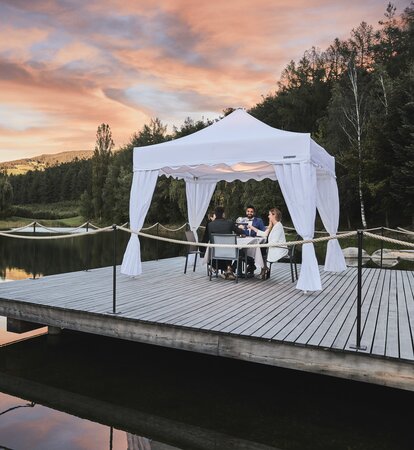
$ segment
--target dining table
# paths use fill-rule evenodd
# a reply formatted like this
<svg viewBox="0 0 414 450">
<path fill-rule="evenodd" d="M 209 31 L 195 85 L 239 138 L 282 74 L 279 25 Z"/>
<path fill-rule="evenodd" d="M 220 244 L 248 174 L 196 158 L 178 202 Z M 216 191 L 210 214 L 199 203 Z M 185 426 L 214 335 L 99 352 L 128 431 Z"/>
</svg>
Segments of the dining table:
<svg viewBox="0 0 414 450">
<path fill-rule="evenodd" d="M 255 247 L 256 244 L 261 244 L 266 242 L 266 238 L 258 237 L 245 236 L 243 237 L 237 237 L 236 242 L 237 240 L 237 245 L 243 246 L 244 245 L 252 246 L 251 248 L 247 247 L 243 248 L 246 252 L 246 256 L 245 260 L 247 261 L 247 256 L 254 258 L 256 268 L 260 270 L 265 266 L 262 253 L 260 247 Z M 203 260 L 202 264 L 207 264 L 209 261 L 209 248 L 207 247 Z"/>
</svg>

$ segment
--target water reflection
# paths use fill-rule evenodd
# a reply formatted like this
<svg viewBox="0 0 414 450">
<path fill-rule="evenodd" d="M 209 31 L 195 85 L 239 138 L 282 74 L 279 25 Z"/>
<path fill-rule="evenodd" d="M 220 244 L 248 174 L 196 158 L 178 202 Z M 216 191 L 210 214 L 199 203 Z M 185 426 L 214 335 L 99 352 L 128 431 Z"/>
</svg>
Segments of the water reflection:
<svg viewBox="0 0 414 450">
<path fill-rule="evenodd" d="M 99 233 L 101 234 L 54 240 L 31 240 L 0 237 L 0 279 L 15 279 L 26 278 L 34 275 L 39 276 L 82 270 L 113 265 L 113 237 L 111 233 Z M 147 238 L 141 238 L 141 255 L 143 261 L 176 256 L 185 254 L 185 249 L 178 244 L 163 243 Z M 116 264 L 120 264 L 130 235 L 117 230 L 117 247 Z"/>
<path fill-rule="evenodd" d="M 60 449 L 149 449 L 153 450 L 178 449 L 222 450 L 235 449 L 263 450 L 278 449 L 322 449 L 407 450 L 412 448 L 411 426 L 414 416 L 411 406 L 414 399 L 414 393 L 236 361 L 65 331 L 61 336 L 48 336 L 0 349 L 0 390 L 7 394 L 0 397 L 0 407 L 2 411 L 14 406 L 35 402 L 34 408 L 20 408 L 4 415 L 0 421 L 0 444 L 10 448 L 39 450 Z M 394 414 L 396 410 L 406 410 L 403 415 Z M 363 427 L 354 424 L 363 418 Z"/>
</svg>

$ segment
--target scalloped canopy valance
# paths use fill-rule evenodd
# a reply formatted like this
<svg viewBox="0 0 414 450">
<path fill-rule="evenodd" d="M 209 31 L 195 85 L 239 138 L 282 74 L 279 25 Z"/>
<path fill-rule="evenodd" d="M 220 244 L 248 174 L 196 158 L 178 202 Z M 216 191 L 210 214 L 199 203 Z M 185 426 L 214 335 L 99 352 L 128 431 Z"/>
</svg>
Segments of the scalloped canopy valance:
<svg viewBox="0 0 414 450">
<path fill-rule="evenodd" d="M 327 152 L 312 139 L 309 133 L 298 133 L 276 129 L 256 119 L 242 109 L 237 109 L 226 117 L 199 131 L 185 137 L 155 145 L 134 148 L 133 164 L 134 171 L 151 170 L 159 170 L 159 174 L 173 177 L 179 179 L 204 181 L 208 182 L 221 180 L 232 181 L 236 179 L 243 181 L 250 179 L 260 180 L 266 178 L 275 179 L 274 165 L 310 162 L 320 171 L 335 176 L 335 160 Z"/>
</svg>

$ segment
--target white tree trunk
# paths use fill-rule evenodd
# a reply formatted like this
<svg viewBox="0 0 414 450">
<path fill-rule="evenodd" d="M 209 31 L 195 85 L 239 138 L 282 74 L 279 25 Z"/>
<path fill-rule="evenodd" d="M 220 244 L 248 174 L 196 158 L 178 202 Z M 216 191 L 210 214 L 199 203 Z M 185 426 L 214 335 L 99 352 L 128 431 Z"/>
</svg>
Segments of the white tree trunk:
<svg viewBox="0 0 414 450">
<path fill-rule="evenodd" d="M 355 65 L 349 66 L 349 76 L 354 102 L 354 111 L 348 116 L 348 120 L 352 123 L 356 136 L 356 145 L 358 153 L 358 186 L 360 206 L 361 218 L 362 224 L 364 228 L 367 228 L 367 224 L 366 220 L 362 184 L 362 134 L 364 117 L 361 113 L 362 96 L 359 95 L 358 90 L 358 84 L 357 71 Z"/>
</svg>

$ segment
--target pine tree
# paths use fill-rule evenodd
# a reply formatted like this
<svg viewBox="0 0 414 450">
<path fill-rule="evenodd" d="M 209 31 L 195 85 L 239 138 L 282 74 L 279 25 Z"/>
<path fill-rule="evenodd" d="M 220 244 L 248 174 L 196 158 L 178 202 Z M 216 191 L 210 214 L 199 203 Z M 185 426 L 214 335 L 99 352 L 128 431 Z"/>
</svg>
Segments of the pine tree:
<svg viewBox="0 0 414 450">
<path fill-rule="evenodd" d="M 92 160 L 92 201 L 94 212 L 94 217 L 101 221 L 103 214 L 103 190 L 107 174 L 109 169 L 109 165 L 112 158 L 112 150 L 114 146 L 114 142 L 112 138 L 112 133 L 108 124 L 103 123 L 98 127 L 96 135 L 96 143 L 94 153 Z"/>
</svg>

